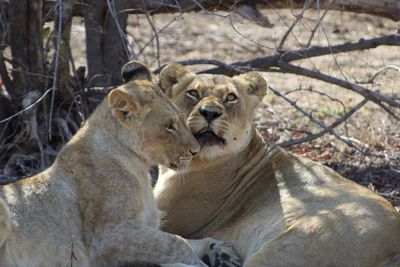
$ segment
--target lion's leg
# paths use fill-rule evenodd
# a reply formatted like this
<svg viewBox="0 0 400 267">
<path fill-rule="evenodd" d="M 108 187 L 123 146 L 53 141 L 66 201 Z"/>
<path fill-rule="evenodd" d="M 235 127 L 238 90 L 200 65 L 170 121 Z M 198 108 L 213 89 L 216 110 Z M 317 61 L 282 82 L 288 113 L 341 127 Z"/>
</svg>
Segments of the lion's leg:
<svg viewBox="0 0 400 267">
<path fill-rule="evenodd" d="M 301 256 L 297 255 L 289 255 L 284 249 L 280 250 L 273 247 L 267 245 L 262 247 L 254 254 L 249 257 L 245 262 L 244 267 L 286 267 L 288 266 L 293 267 L 316 266 L 309 262 L 304 262 L 304 260 Z M 284 244 L 282 244 L 282 248 L 284 248 Z M 298 259 L 294 259 L 295 256 Z"/>
<path fill-rule="evenodd" d="M 136 262 L 157 263 L 180 263 L 202 267 L 208 266 L 200 260 L 195 252 L 190 246 L 186 240 L 178 236 L 166 233 L 154 228 L 132 221 L 127 220 L 115 225 L 109 226 L 102 229 L 102 233 L 97 235 L 93 243 L 93 252 L 98 261 L 107 266 L 117 265 L 117 263 L 132 263 Z"/>
<path fill-rule="evenodd" d="M 210 266 L 213 267 L 225 266 L 228 267 L 238 267 L 242 265 L 240 256 L 234 249 L 230 242 L 221 241 L 211 238 L 203 238 L 205 239 L 193 240 L 187 240 L 192 248 L 194 249 L 198 256 L 200 258 Z"/>
<path fill-rule="evenodd" d="M 302 267 L 306 266 L 310 267 L 323 266 L 328 266 L 318 262 L 319 254 L 318 256 L 317 248 L 313 249 L 310 248 L 314 246 L 302 233 L 295 231 L 292 227 L 275 238 L 266 243 L 257 251 L 245 260 L 244 267 Z M 309 255 L 314 254 L 316 255 Z"/>
</svg>

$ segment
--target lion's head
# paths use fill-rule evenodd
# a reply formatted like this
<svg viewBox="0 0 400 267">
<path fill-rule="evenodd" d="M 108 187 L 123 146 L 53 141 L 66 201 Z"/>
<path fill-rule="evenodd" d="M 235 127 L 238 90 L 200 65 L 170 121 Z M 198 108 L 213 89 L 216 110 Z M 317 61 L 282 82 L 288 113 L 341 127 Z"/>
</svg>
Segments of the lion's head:
<svg viewBox="0 0 400 267">
<path fill-rule="evenodd" d="M 266 81 L 258 72 L 250 72 L 230 78 L 224 75 L 200 74 L 195 74 L 187 70 L 181 65 L 173 63 L 164 68 L 160 75 L 160 82 L 168 97 L 183 110 L 187 119 L 188 126 L 199 143 L 201 147 L 200 156 L 209 159 L 215 157 L 232 153 L 240 150 L 248 144 L 253 133 L 252 130 L 254 110 L 260 102 L 266 93 L 267 87 Z"/>
<path fill-rule="evenodd" d="M 122 76 L 127 83 L 111 91 L 108 96 L 107 101 L 113 117 L 117 120 L 119 127 L 123 129 L 118 136 L 127 147 L 133 151 L 138 151 L 149 160 L 153 164 L 160 164 L 168 166 L 175 169 L 186 168 L 191 161 L 193 155 L 199 151 L 199 146 L 186 124 L 184 117 L 177 107 L 168 99 L 154 81 L 151 73 L 147 67 L 137 62 L 129 62 L 124 67 L 122 71 Z M 142 140 L 138 143 L 133 140 Z"/>
</svg>

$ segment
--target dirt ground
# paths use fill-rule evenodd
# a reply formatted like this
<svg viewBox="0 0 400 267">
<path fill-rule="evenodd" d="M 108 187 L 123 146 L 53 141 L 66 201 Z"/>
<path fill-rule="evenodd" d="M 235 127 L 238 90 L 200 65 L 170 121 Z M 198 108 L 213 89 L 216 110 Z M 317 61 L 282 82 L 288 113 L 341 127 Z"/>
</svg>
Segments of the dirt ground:
<svg viewBox="0 0 400 267">
<path fill-rule="evenodd" d="M 194 13 L 159 15 L 148 18 L 144 16 L 130 16 L 128 31 L 132 49 L 139 58 L 155 69 L 169 62 L 193 59 L 215 59 L 229 63 L 275 54 L 279 42 L 300 11 L 286 10 L 264 10 L 263 12 L 275 26 L 271 28 L 265 28 L 235 16 L 230 17 L 225 13 Z M 343 175 L 385 196 L 400 210 L 400 124 L 376 105 L 368 103 L 343 124 L 335 129 L 336 133 L 361 148 L 368 149 L 380 155 L 379 157 L 368 156 L 350 147 L 328 133 L 316 140 L 287 148 L 293 152 L 321 162 L 331 167 Z M 377 71 L 389 65 L 400 67 L 400 46 L 383 46 L 375 49 L 317 57 L 295 63 L 343 79 L 360 83 L 368 88 L 379 91 L 393 98 L 400 99 L 400 71 L 393 69 L 388 69 L 379 74 L 372 83 L 366 83 Z M 265 72 L 269 85 L 285 93 L 302 108 L 327 126 L 362 100 L 361 96 L 343 88 L 304 77 L 276 72 Z M 311 42 L 311 46 L 318 45 L 325 46 L 397 33 L 400 28 L 400 23 L 373 16 L 341 12 L 329 11 L 323 19 Z M 279 97 L 269 92 L 258 112 L 257 121 L 260 131 L 267 142 L 281 142 L 319 132 L 321 129 Z M 304 16 L 294 28 L 283 47 L 286 51 L 304 48 L 323 13 L 310 10 L 305 12 Z M 72 48 L 76 66 L 85 65 L 84 28 L 81 20 L 77 19 L 74 24 L 72 34 Z M 208 65 L 190 67 L 196 71 L 213 67 Z M 149 21 L 150 20 L 159 33 L 155 36 Z"/>
</svg>

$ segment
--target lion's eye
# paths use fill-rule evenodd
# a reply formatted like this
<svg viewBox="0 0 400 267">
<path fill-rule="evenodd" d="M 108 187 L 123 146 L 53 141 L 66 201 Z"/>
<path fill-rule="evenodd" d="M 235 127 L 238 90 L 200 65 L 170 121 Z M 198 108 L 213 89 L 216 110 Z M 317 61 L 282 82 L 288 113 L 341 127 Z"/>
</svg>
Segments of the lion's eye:
<svg viewBox="0 0 400 267">
<path fill-rule="evenodd" d="M 235 94 L 231 93 L 230 94 L 229 93 L 225 99 L 226 102 L 235 102 L 237 100 L 237 96 Z"/>
<path fill-rule="evenodd" d="M 165 125 L 165 129 L 170 132 L 175 132 L 177 131 L 177 127 L 176 123 L 168 123 Z"/>
<path fill-rule="evenodd" d="M 198 91 L 194 90 L 190 90 L 186 92 L 186 96 L 188 97 L 196 100 L 199 99 L 199 95 Z"/>
</svg>

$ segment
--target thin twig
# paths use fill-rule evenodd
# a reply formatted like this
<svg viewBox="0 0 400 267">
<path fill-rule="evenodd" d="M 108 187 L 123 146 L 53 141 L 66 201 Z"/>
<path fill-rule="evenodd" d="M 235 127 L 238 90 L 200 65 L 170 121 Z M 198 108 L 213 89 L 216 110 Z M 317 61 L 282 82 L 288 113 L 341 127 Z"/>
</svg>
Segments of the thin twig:
<svg viewBox="0 0 400 267">
<path fill-rule="evenodd" d="M 242 37 L 259 46 L 267 49 L 274 50 L 275 50 L 275 48 L 264 45 L 256 41 L 252 38 L 245 35 L 238 30 L 234 24 L 232 19 L 232 15 L 230 12 L 228 15 L 229 21 L 233 30 Z"/>
<path fill-rule="evenodd" d="M 305 46 L 305 47 L 309 48 L 314 37 L 316 32 L 320 26 L 320 24 L 328 12 L 329 10 L 329 6 L 324 10 L 324 13 L 319 18 L 316 25 L 313 30 L 312 30 L 309 38 Z M 329 4 L 332 3 L 332 1 L 330 1 Z"/>
<path fill-rule="evenodd" d="M 335 54 L 360 50 L 375 48 L 382 45 L 400 46 L 400 35 L 396 34 L 368 39 L 361 39 L 355 42 L 347 42 L 342 44 L 331 46 L 314 46 L 310 48 L 284 52 L 286 53 L 278 53 L 274 55 L 262 57 L 258 57 L 250 60 L 237 62 L 230 64 L 237 67 L 244 66 L 261 69 L 266 69 L 277 66 L 279 61 L 289 62 L 314 57 L 328 55 L 333 53 Z M 210 73 L 225 73 L 223 68 L 211 69 L 206 71 Z"/>
<path fill-rule="evenodd" d="M 278 64 L 281 70 L 284 72 L 305 76 L 316 79 L 333 84 L 340 86 L 362 95 L 380 106 L 382 106 L 382 102 L 386 103 L 393 107 L 400 108 L 400 102 L 394 100 L 384 95 L 353 83 L 334 77 L 324 74 L 320 72 L 293 65 L 283 61 L 280 61 Z"/>
<path fill-rule="evenodd" d="M 171 20 L 164 26 L 158 31 L 158 35 L 159 35 L 166 29 L 174 22 L 183 17 L 183 15 L 182 13 L 175 17 Z M 141 55 L 144 51 L 144 50 L 147 46 L 151 44 L 156 36 L 154 34 L 147 43 L 142 47 L 138 53 L 138 55 Z"/>
<path fill-rule="evenodd" d="M 279 144 L 280 145 L 284 147 L 286 147 L 303 143 L 308 142 L 309 142 L 320 137 L 324 135 L 338 126 L 344 122 L 358 110 L 366 104 L 369 100 L 365 98 L 364 99 L 363 101 L 362 101 L 338 119 L 333 123 L 328 126 L 323 130 L 318 133 L 314 134 L 301 138 L 286 141 Z"/>
<path fill-rule="evenodd" d="M 45 93 L 33 103 L 28 106 L 22 110 L 0 121 L 0 124 L 4 123 L 18 116 L 34 107 L 37 104 L 44 99 L 46 95 L 50 92 L 54 90 L 54 87 L 52 87 L 45 91 Z"/>
<path fill-rule="evenodd" d="M 337 98 L 333 97 L 326 93 L 322 92 L 318 90 L 312 89 L 311 87 L 305 89 L 301 88 L 290 91 L 284 94 L 287 95 L 290 93 L 297 91 L 308 91 L 312 93 L 316 93 L 322 96 L 326 97 L 332 101 L 335 102 L 339 103 L 343 109 L 344 113 L 346 113 L 346 106 L 342 101 Z M 348 132 L 347 123 L 348 122 L 344 121 L 344 126 L 346 134 L 347 136 L 348 134 Z"/>
<path fill-rule="evenodd" d="M 158 33 L 156 28 L 154 24 L 151 20 L 150 14 L 146 13 L 146 17 L 148 22 L 154 33 L 155 38 L 156 40 L 157 58 L 158 67 L 159 69 L 161 65 L 160 60 L 160 45 Z"/>
<path fill-rule="evenodd" d="M 361 153 L 366 156 L 371 156 L 384 158 L 388 158 L 387 156 L 388 155 L 382 155 L 368 150 L 370 149 L 361 149 L 353 144 L 353 142 L 349 141 L 352 139 L 348 138 L 345 138 L 337 134 L 333 129 L 334 127 L 331 129 L 316 119 L 311 115 L 298 106 L 295 102 L 291 100 L 277 90 L 269 86 L 268 88 L 275 94 L 281 97 L 297 110 L 307 117 L 310 121 L 322 128 L 322 129 L 328 133 L 329 133 L 345 144 Z M 368 99 L 364 99 L 359 105 L 365 101 L 368 101 Z M 390 159 L 395 160 L 395 158 L 389 158 Z"/>
<path fill-rule="evenodd" d="M 62 32 L 63 9 L 63 5 L 62 0 L 58 0 L 58 27 L 56 49 L 54 59 L 54 64 L 53 80 L 53 84 L 52 88 L 54 88 L 54 90 L 52 90 L 51 101 L 49 119 L 49 123 L 48 134 L 49 140 L 51 140 L 52 132 L 52 123 L 53 117 L 52 119 L 55 97 L 55 92 L 57 87 L 58 77 L 58 66 L 60 53 L 60 49 Z M 55 21 L 57 22 L 57 18 Z"/>
<path fill-rule="evenodd" d="M 300 13 L 301 14 L 295 15 L 295 20 L 288 29 L 283 36 L 277 48 L 277 50 L 281 50 L 290 33 L 292 33 L 292 32 L 294 28 L 301 19 L 302 19 L 305 12 L 309 8 L 311 4 L 314 0 L 306 0 L 306 1 Z"/>
<path fill-rule="evenodd" d="M 332 48 L 332 44 L 331 46 L 330 40 L 324 26 L 322 22 L 323 21 L 319 19 L 319 11 L 320 13 L 319 4 L 319 0 L 317 0 L 317 4 L 318 6 L 317 11 L 318 17 L 318 21 L 320 21 L 320 26 L 323 33 L 330 49 L 330 54 L 331 54 L 335 64 L 339 70 L 341 74 L 346 81 L 348 81 L 348 79 L 345 74 L 338 62 L 336 56 L 334 52 L 333 54 Z"/>
<path fill-rule="evenodd" d="M 107 0 L 107 3 L 109 11 L 115 23 L 118 33 L 120 37 L 120 40 L 124 49 L 126 55 L 129 60 L 130 60 L 137 57 L 136 56 L 132 49 L 129 45 L 128 38 L 127 40 L 126 34 L 122 28 L 118 20 L 118 16 L 117 14 L 114 0 Z"/>
<path fill-rule="evenodd" d="M 363 84 L 368 84 L 373 83 L 377 76 L 381 74 L 383 72 L 389 69 L 392 69 L 397 71 L 400 72 L 400 66 L 394 65 L 388 65 L 380 69 L 370 78 L 366 81 L 361 81 L 356 83 Z"/>
</svg>

